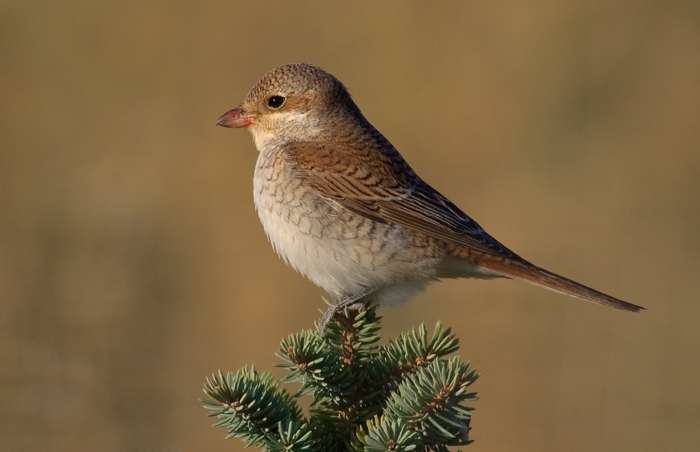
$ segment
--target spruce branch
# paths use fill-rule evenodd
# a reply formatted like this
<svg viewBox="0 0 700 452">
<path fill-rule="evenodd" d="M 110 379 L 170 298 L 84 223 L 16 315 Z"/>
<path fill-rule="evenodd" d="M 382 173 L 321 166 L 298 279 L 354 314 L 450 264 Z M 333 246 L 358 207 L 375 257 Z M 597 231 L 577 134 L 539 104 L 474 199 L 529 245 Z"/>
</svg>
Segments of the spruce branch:
<svg viewBox="0 0 700 452">
<path fill-rule="evenodd" d="M 378 416 L 367 421 L 365 428 L 358 429 L 356 437 L 352 443 L 353 451 L 358 452 L 414 451 L 423 449 L 423 444 L 420 434 L 414 430 L 410 429 L 407 423 L 401 420 L 391 420 L 385 417 Z"/>
<path fill-rule="evenodd" d="M 413 329 L 408 333 L 402 333 L 400 337 L 379 348 L 378 357 L 374 362 L 371 376 L 375 385 L 384 385 L 388 390 L 392 390 L 407 376 L 419 369 L 428 365 L 433 361 L 444 357 L 459 350 L 459 339 L 452 335 L 450 328 L 444 329 L 439 320 L 429 341 L 428 336 L 424 323 L 420 325 L 417 331 Z"/>
<path fill-rule="evenodd" d="M 282 361 L 278 366 L 290 372 L 282 381 L 286 383 L 297 383 L 301 386 L 293 397 L 266 373 L 259 375 L 254 368 L 244 368 L 233 374 L 218 373 L 207 379 L 204 390 L 211 399 L 203 401 L 210 415 L 219 418 L 215 425 L 227 428 L 229 437 L 239 437 L 248 444 L 275 452 L 289 451 L 340 452 L 349 450 L 378 452 L 399 451 L 447 451 L 447 446 L 469 444 L 468 435 L 472 409 L 464 404 L 476 400 L 476 394 L 466 390 L 478 377 L 477 373 L 457 357 L 446 358 L 459 348 L 458 339 L 438 322 L 431 336 L 423 324 L 383 346 L 375 345 L 379 339 L 380 318 L 376 313 L 377 306 L 353 307 L 335 314 L 322 338 L 317 331 L 303 331 L 283 339 L 277 355 Z M 305 418 L 293 398 L 311 394 L 314 400 Z"/>
<path fill-rule="evenodd" d="M 315 447 L 316 443 L 312 438 L 312 432 L 308 425 L 304 422 L 290 422 L 286 424 L 279 423 L 276 435 L 267 435 L 265 438 L 265 447 L 268 452 L 297 452 L 321 450 Z"/>
<path fill-rule="evenodd" d="M 352 393 L 352 375 L 342 357 L 328 347 L 316 332 L 304 331 L 300 333 L 291 335 L 281 343 L 280 351 L 276 355 L 284 362 L 276 366 L 287 369 L 290 373 L 282 381 L 286 383 L 301 383 L 301 387 L 294 397 L 310 394 L 314 396 L 313 406 L 324 399 L 340 405 L 344 399 Z"/>
<path fill-rule="evenodd" d="M 302 419 L 301 411 L 295 401 L 286 390 L 279 388 L 279 383 L 275 382 L 269 373 L 258 374 L 254 367 L 249 368 L 245 367 L 234 374 L 228 373 L 224 376 L 220 371 L 206 379 L 204 392 L 214 400 L 203 400 L 204 407 L 210 411 L 209 416 L 215 416 L 221 420 L 215 426 L 227 427 L 229 433 L 227 438 L 234 437 L 242 438 L 248 445 L 263 446 L 268 435 L 277 432 L 281 424 L 299 423 Z"/>
<path fill-rule="evenodd" d="M 476 393 L 466 392 L 468 386 L 474 383 L 479 375 L 466 363 L 462 363 L 457 356 L 448 361 L 442 360 L 433 361 L 430 365 L 421 369 L 403 381 L 389 399 L 385 411 L 387 418 L 406 420 L 411 428 L 421 433 L 426 445 L 464 445 L 469 443 L 468 436 L 472 408 L 463 406 L 463 403 L 477 400 Z"/>
</svg>

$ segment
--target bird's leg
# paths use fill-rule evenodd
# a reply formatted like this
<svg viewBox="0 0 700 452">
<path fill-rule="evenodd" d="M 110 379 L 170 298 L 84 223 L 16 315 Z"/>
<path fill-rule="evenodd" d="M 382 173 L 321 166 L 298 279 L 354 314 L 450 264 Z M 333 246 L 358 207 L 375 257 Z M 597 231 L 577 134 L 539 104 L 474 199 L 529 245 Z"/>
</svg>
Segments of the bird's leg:
<svg viewBox="0 0 700 452">
<path fill-rule="evenodd" d="M 376 289 L 367 287 L 358 293 L 343 296 L 333 301 L 323 314 L 318 324 L 319 333 L 323 338 L 325 330 L 328 323 L 336 313 L 341 311 L 345 308 L 354 304 L 374 291 Z M 361 306 L 361 302 L 356 304 Z"/>
</svg>

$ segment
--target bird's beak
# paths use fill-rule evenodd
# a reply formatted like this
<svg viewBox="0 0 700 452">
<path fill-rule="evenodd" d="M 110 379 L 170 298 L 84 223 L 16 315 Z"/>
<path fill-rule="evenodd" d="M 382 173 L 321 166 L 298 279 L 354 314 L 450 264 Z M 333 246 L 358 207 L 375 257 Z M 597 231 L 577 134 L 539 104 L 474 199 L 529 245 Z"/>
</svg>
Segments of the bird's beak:
<svg viewBox="0 0 700 452">
<path fill-rule="evenodd" d="M 224 114 L 217 120 L 216 125 L 224 127 L 233 128 L 240 128 L 249 126 L 252 122 L 252 117 L 244 113 L 241 107 L 239 107 L 229 111 Z"/>
</svg>

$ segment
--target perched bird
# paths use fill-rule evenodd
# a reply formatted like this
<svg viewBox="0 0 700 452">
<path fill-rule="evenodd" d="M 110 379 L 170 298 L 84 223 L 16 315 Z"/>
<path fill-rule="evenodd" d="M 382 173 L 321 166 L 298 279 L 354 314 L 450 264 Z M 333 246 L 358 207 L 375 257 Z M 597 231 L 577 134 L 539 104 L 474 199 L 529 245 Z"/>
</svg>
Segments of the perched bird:
<svg viewBox="0 0 700 452">
<path fill-rule="evenodd" d="M 254 202 L 264 229 L 275 250 L 286 262 L 336 299 L 322 317 L 321 330 L 334 312 L 358 301 L 392 305 L 403 303 L 432 282 L 444 278 L 513 278 L 598 304 L 636 313 L 643 308 L 605 294 L 531 264 L 500 243 L 450 201 L 418 176 L 392 144 L 365 118 L 343 84 L 331 74 L 310 64 L 289 64 L 274 69 L 263 76 L 239 106 L 218 118 L 217 125 L 235 128 L 247 127 L 259 152 L 254 175 Z"/>
</svg>

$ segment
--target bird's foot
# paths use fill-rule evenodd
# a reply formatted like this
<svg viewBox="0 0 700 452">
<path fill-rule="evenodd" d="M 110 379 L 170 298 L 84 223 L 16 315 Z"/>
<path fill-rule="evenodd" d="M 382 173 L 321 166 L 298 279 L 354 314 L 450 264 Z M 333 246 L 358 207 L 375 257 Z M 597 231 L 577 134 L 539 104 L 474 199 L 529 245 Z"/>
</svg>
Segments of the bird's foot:
<svg viewBox="0 0 700 452">
<path fill-rule="evenodd" d="M 347 307 L 358 310 L 364 308 L 365 304 L 361 299 L 373 291 L 373 289 L 364 289 L 360 294 L 346 295 L 333 301 L 325 311 L 319 321 L 318 328 L 320 336 L 323 337 L 328 323 L 333 319 L 335 315 L 343 311 Z"/>
</svg>

